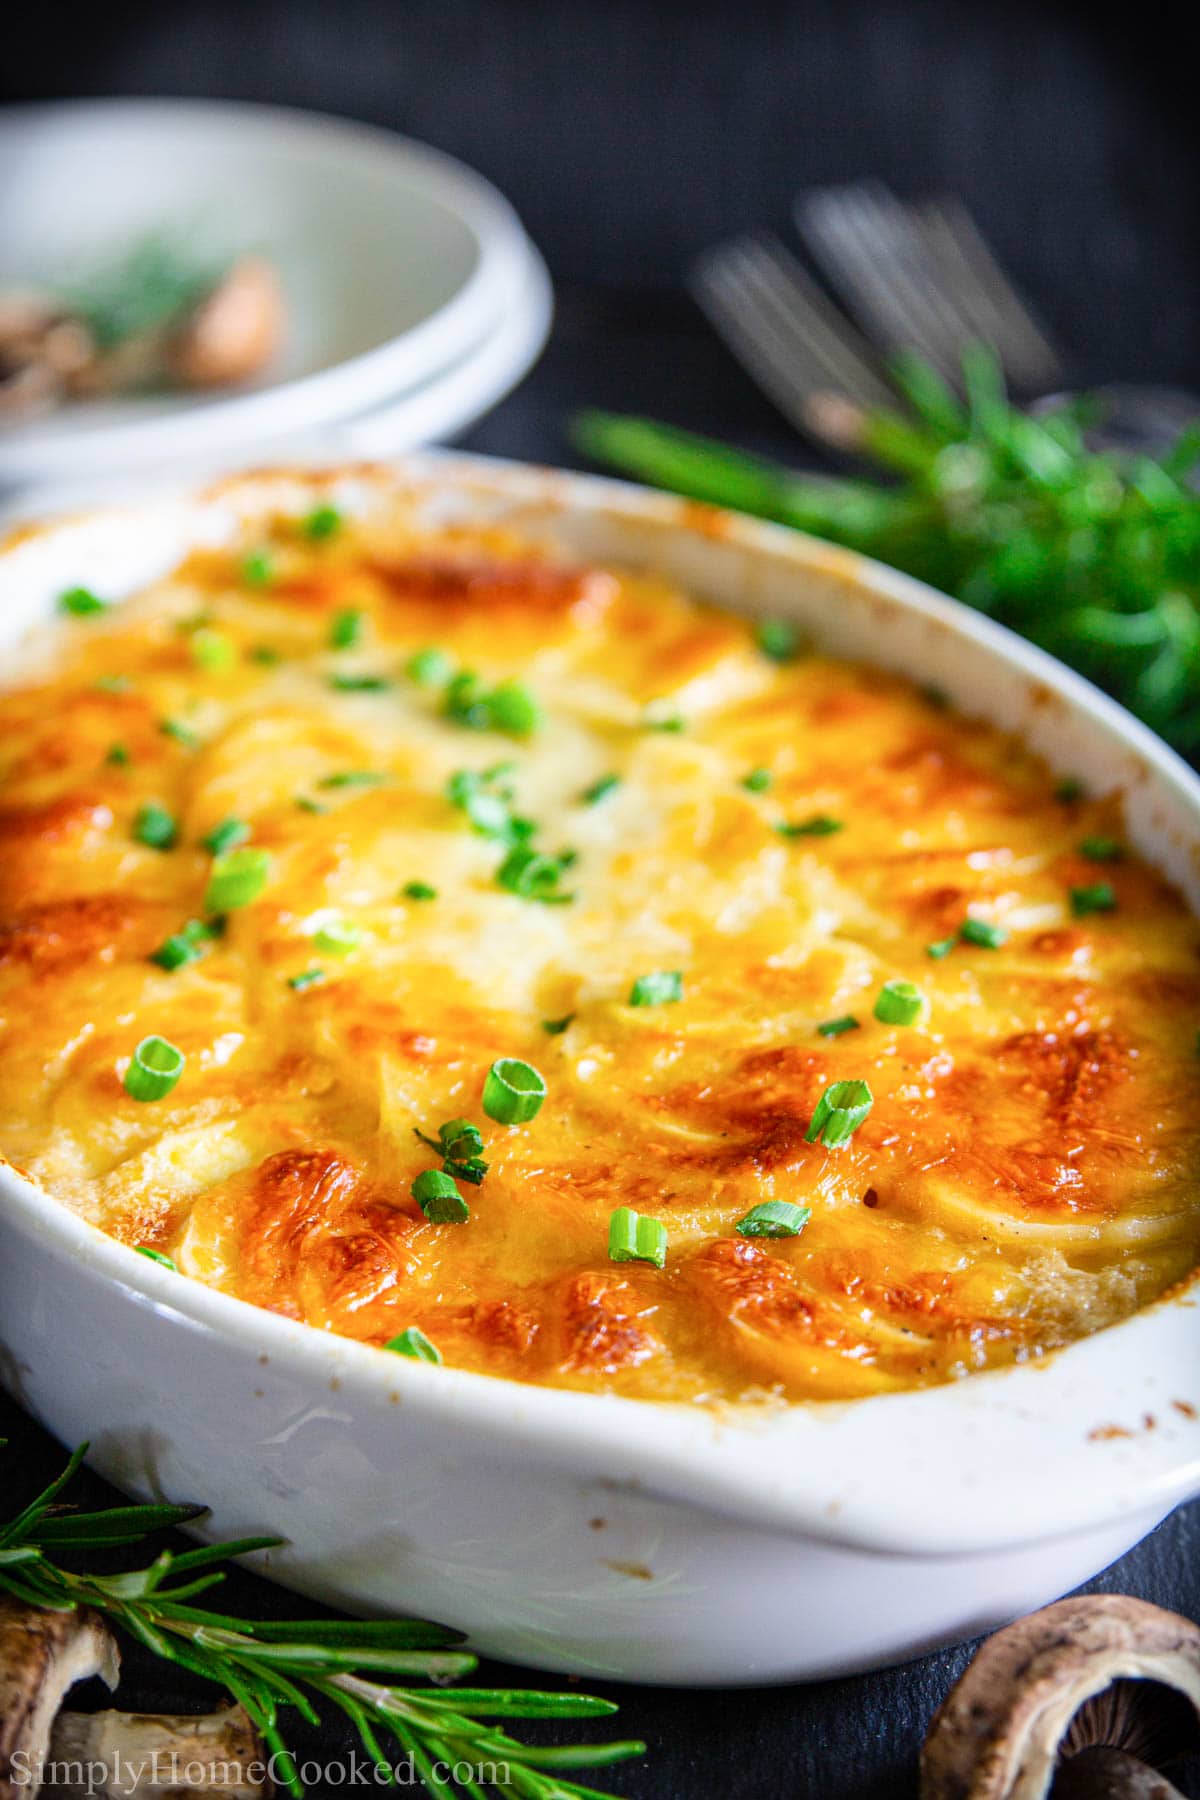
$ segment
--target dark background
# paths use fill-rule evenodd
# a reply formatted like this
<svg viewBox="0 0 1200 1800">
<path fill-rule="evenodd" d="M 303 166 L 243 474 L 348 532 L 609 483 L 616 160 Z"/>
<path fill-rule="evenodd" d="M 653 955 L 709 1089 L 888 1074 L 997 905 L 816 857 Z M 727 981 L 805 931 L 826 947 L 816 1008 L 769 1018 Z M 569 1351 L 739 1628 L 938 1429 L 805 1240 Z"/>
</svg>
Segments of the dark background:
<svg viewBox="0 0 1200 1800">
<path fill-rule="evenodd" d="M 762 0 L 339 0 L 162 0 L 152 5 L 9 7 L 0 36 L 0 102 L 111 94 L 183 94 L 277 101 L 334 111 L 406 131 L 465 158 L 509 193 L 547 257 L 560 299 L 550 349 L 525 385 L 465 438 L 472 448 L 543 461 L 571 460 L 564 421 L 582 403 L 647 412 L 788 457 L 806 454 L 714 341 L 681 289 L 687 259 L 724 233 L 765 222 L 784 229 L 796 187 L 880 174 L 904 194 L 958 192 L 1072 356 L 1079 380 L 1128 378 L 1200 385 L 1200 129 L 1185 13 L 1135 7 L 1106 20 L 1093 7 L 829 1 L 788 5 Z M 619 1731 L 650 1739 L 651 1756 L 611 1782 L 636 1800 L 689 1800 L 771 1793 L 807 1800 L 911 1800 L 916 1748 L 931 1712 L 966 1658 L 955 1650 L 894 1671 L 804 1688 L 703 1695 L 609 1688 L 622 1704 Z M 1174 1519 L 1097 1583 L 1200 1616 L 1200 1509 Z M 0 1490 L 5 1507 L 57 1468 L 56 1446 L 0 1400 Z M 121 1703 L 132 1710 L 187 1706 L 186 1688 L 146 1657 L 130 1657 Z M 240 1576 L 228 1595 L 233 1607 L 287 1609 L 288 1597 Z M 324 1756 L 345 1746 L 335 1729 L 321 1743 Z"/>
</svg>

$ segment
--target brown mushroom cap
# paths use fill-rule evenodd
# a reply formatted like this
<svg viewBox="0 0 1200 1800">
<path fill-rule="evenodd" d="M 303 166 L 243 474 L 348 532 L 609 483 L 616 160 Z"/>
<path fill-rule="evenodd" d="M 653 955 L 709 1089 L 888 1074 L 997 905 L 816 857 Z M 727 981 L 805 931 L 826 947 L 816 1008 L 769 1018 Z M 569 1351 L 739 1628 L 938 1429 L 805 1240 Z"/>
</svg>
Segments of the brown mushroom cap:
<svg viewBox="0 0 1200 1800">
<path fill-rule="evenodd" d="M 1127 1596 L 1092 1595 L 1060 1601 L 1020 1620 L 986 1641 L 933 1719 L 921 1758 L 920 1800 L 1045 1800 L 1054 1781 L 1059 1749 L 1076 1713 L 1117 1681 L 1158 1683 L 1175 1690 L 1191 1705 L 1200 1735 L 1200 1628 L 1185 1618 Z"/>
<path fill-rule="evenodd" d="M 36 1800 L 41 1768 L 47 1757 L 51 1730 L 66 1691 L 77 1682 L 98 1675 L 112 1689 L 118 1678 L 119 1657 L 114 1640 L 99 1615 L 84 1607 L 64 1612 L 30 1608 L 0 1600 L 0 1800 Z"/>
<path fill-rule="evenodd" d="M 283 334 L 285 311 L 281 285 L 273 267 L 260 257 L 246 256 L 239 258 L 224 277 L 176 331 L 166 349 L 169 372 L 187 386 L 202 387 L 242 382 L 257 373 L 275 353 Z"/>
</svg>

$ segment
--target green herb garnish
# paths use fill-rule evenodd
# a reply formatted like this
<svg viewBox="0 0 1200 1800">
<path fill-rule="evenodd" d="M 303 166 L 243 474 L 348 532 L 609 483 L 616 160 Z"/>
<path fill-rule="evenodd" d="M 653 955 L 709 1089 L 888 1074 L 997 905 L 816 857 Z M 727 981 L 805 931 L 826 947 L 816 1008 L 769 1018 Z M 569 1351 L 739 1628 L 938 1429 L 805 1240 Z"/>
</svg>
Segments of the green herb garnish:
<svg viewBox="0 0 1200 1800">
<path fill-rule="evenodd" d="M 913 982 L 895 978 L 884 984 L 875 1002 L 874 1017 L 881 1023 L 904 1026 L 911 1026 L 919 1021 L 925 1006 L 924 996 Z"/>
<path fill-rule="evenodd" d="M 251 827 L 243 821 L 233 816 L 227 816 L 211 829 L 201 840 L 203 847 L 214 857 L 219 856 L 245 843 L 251 835 Z"/>
<path fill-rule="evenodd" d="M 853 1015 L 843 1015 L 819 1023 L 816 1028 L 819 1035 L 826 1037 L 835 1037 L 860 1028 L 860 1021 Z"/>
<path fill-rule="evenodd" d="M 959 928 L 958 936 L 961 941 L 979 947 L 994 949 L 1001 947 L 1008 941 L 1009 931 L 1004 927 L 993 924 L 969 915 Z"/>
<path fill-rule="evenodd" d="M 331 622 L 329 634 L 330 647 L 338 650 L 354 647 L 360 642 L 363 632 L 366 616 L 362 609 L 350 609 L 339 610 Z"/>
<path fill-rule="evenodd" d="M 832 835 L 844 829 L 844 822 L 829 815 L 817 813 L 797 822 L 782 821 L 776 824 L 775 829 L 779 835 L 789 839 Z"/>
<path fill-rule="evenodd" d="M 756 767 L 748 772 L 741 780 L 741 786 L 749 792 L 760 793 L 767 791 L 772 785 L 772 773 L 767 767 Z"/>
<path fill-rule="evenodd" d="M 799 1235 L 811 1217 L 811 1209 L 785 1201 L 768 1201 L 755 1206 L 737 1224 L 736 1231 L 744 1237 L 785 1238 Z"/>
<path fill-rule="evenodd" d="M 300 520 L 300 531 L 308 540 L 316 542 L 325 541 L 333 537 L 342 529 L 343 517 L 339 509 L 329 503 L 318 504 Z"/>
<path fill-rule="evenodd" d="M 487 1116 L 502 1124 L 524 1123 L 533 1119 L 541 1109 L 547 1093 L 545 1080 L 532 1065 L 515 1058 L 502 1058 L 493 1063 L 485 1080 L 482 1097 L 483 1109 Z"/>
<path fill-rule="evenodd" d="M 846 1143 L 866 1118 L 873 1106 L 873 1094 L 864 1080 L 845 1080 L 829 1085 L 820 1097 L 805 1135 L 808 1142 L 822 1141 L 827 1148 L 838 1147 Z"/>
<path fill-rule="evenodd" d="M 1110 913 L 1117 910 L 1117 899 L 1112 885 L 1106 881 L 1089 885 L 1072 887 L 1070 891 L 1070 903 L 1073 916 L 1080 918 L 1099 913 Z"/>
<path fill-rule="evenodd" d="M 312 966 L 288 978 L 288 987 L 296 992 L 303 992 L 313 987 L 323 984 L 327 977 L 324 969 L 319 966 Z"/>
<path fill-rule="evenodd" d="M 162 1036 L 153 1035 L 145 1038 L 137 1045 L 125 1074 L 123 1085 L 127 1094 L 136 1101 L 155 1102 L 171 1092 L 181 1076 L 185 1061 L 183 1053 Z"/>
<path fill-rule="evenodd" d="M 442 1171 L 426 1169 L 420 1172 L 413 1181 L 411 1188 L 412 1195 L 429 1221 L 438 1224 L 456 1224 L 466 1222 L 470 1215 L 469 1206 L 460 1194 L 453 1178 Z"/>
<path fill-rule="evenodd" d="M 411 901 L 422 902 L 432 901 L 437 898 L 438 890 L 428 883 L 418 880 L 414 880 L 405 884 L 401 891 L 403 896 Z"/>
<path fill-rule="evenodd" d="M 179 830 L 178 822 L 170 812 L 155 803 L 146 803 L 140 807 L 133 821 L 132 834 L 136 841 L 146 846 L 162 851 L 170 850 L 178 842 Z"/>
<path fill-rule="evenodd" d="M 608 1252 L 610 1260 L 617 1263 L 634 1261 L 645 1262 L 659 1269 L 664 1268 L 668 1246 L 668 1236 L 666 1228 L 660 1220 L 641 1215 L 626 1206 L 613 1211 L 610 1219 L 608 1239 Z"/>
<path fill-rule="evenodd" d="M 385 1350 L 414 1359 L 441 1366 L 443 1360 L 442 1355 L 430 1338 L 417 1327 L 409 1327 L 383 1344 Z"/>
<path fill-rule="evenodd" d="M 655 971 L 636 978 L 631 987 L 628 1003 L 636 1008 L 678 1002 L 683 998 L 683 976 L 681 971 Z"/>
<path fill-rule="evenodd" d="M 59 612 L 74 617 L 85 617 L 99 615 L 107 610 L 107 604 L 88 588 L 77 586 L 61 592 L 57 603 Z"/>
<path fill-rule="evenodd" d="M 580 797 L 583 803 L 589 806 L 594 806 L 611 794 L 620 786 L 620 777 L 612 772 L 605 775 L 584 789 Z"/>
<path fill-rule="evenodd" d="M 232 850 L 214 859 L 204 898 L 205 912 L 219 915 L 245 907 L 257 899 L 265 887 L 270 873 L 270 858 L 263 849 L 248 847 Z"/>
</svg>

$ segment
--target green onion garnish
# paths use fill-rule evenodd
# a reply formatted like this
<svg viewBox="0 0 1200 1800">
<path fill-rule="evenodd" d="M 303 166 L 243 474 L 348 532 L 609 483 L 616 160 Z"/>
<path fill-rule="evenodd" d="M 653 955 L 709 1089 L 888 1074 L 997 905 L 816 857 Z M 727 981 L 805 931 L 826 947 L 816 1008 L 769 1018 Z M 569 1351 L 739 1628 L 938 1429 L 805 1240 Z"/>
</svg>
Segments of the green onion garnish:
<svg viewBox="0 0 1200 1800">
<path fill-rule="evenodd" d="M 1125 853 L 1125 847 L 1118 839 L 1102 836 L 1090 836 L 1081 841 L 1078 847 L 1080 854 L 1087 860 L 1098 863 L 1117 862 L 1123 860 Z"/>
<path fill-rule="evenodd" d="M 657 971 L 638 977 L 633 983 L 630 991 L 628 1004 L 637 1007 L 649 1006 L 681 1001 L 683 994 L 683 976 L 681 971 Z"/>
<path fill-rule="evenodd" d="M 559 885 L 566 870 L 574 860 L 572 853 L 568 852 L 552 855 L 538 852 L 527 844 L 517 844 L 511 849 L 496 873 L 497 885 L 518 896 L 545 904 L 568 904 L 576 897 L 572 894 L 562 892 Z"/>
<path fill-rule="evenodd" d="M 520 1124 L 533 1119 L 540 1110 L 547 1094 L 546 1083 L 540 1073 L 528 1063 L 515 1058 L 501 1058 L 492 1064 L 483 1086 L 482 1105 L 487 1116 L 502 1124 Z"/>
<path fill-rule="evenodd" d="M 783 620 L 763 620 L 756 628 L 755 639 L 759 649 L 772 661 L 783 663 L 793 661 L 799 653 L 802 643 L 801 633 L 794 623 Z"/>
<path fill-rule="evenodd" d="M 183 1070 L 185 1059 L 181 1051 L 161 1036 L 153 1035 L 145 1038 L 137 1045 L 124 1077 L 124 1088 L 129 1097 L 142 1102 L 157 1101 L 170 1093 L 178 1081 Z"/>
<path fill-rule="evenodd" d="M 502 683 L 493 690 L 488 700 L 494 729 L 519 737 L 525 737 L 535 731 L 541 722 L 541 710 L 534 698 L 522 684 L 513 679 Z"/>
<path fill-rule="evenodd" d="M 216 825 L 201 840 L 202 846 L 214 857 L 222 855 L 244 843 L 251 836 L 251 827 L 243 821 L 233 816 L 227 816 Z"/>
<path fill-rule="evenodd" d="M 901 979 L 893 979 L 884 984 L 877 998 L 874 1009 L 874 1017 L 881 1023 L 904 1026 L 914 1025 L 920 1018 L 925 1006 L 924 996 L 913 982 Z"/>
<path fill-rule="evenodd" d="M 741 780 L 741 786 L 748 791 L 756 793 L 766 792 L 772 784 L 772 773 L 768 768 L 760 766 L 749 771 Z"/>
<path fill-rule="evenodd" d="M 412 1182 L 411 1193 L 429 1222 L 441 1224 L 462 1223 L 469 1218 L 469 1206 L 460 1193 L 452 1177 L 442 1171 L 428 1169 L 420 1172 Z"/>
<path fill-rule="evenodd" d="M 178 1273 L 176 1265 L 170 1257 L 148 1246 L 140 1245 L 135 1247 L 136 1253 L 166 1268 L 174 1273 Z"/>
<path fill-rule="evenodd" d="M 107 603 L 90 590 L 80 585 L 63 591 L 58 597 L 57 605 L 60 613 L 76 617 L 94 616 L 107 610 Z"/>
<path fill-rule="evenodd" d="M 311 541 L 324 541 L 334 536 L 341 528 L 343 521 L 341 512 L 329 502 L 315 507 L 300 520 L 300 530 Z"/>
<path fill-rule="evenodd" d="M 574 1020 L 576 1015 L 572 1013 L 557 1019 L 542 1020 L 542 1029 L 548 1035 L 555 1036 L 563 1034 Z"/>
<path fill-rule="evenodd" d="M 132 833 L 135 840 L 149 847 L 164 851 L 173 848 L 178 839 L 179 832 L 178 823 L 172 814 L 162 807 L 154 803 L 146 803 L 140 807 L 133 822 Z"/>
<path fill-rule="evenodd" d="M 614 1262 L 643 1261 L 659 1269 L 665 1265 L 668 1243 L 668 1234 L 662 1222 L 652 1217 L 644 1217 L 628 1207 L 620 1207 L 613 1212 L 610 1219 L 608 1241 L 608 1257 Z"/>
<path fill-rule="evenodd" d="M 328 679 L 329 687 L 335 691 L 347 693 L 369 693 L 386 691 L 392 685 L 389 679 L 381 675 L 366 673 L 334 673 Z"/>
<path fill-rule="evenodd" d="M 165 717 L 159 721 L 159 732 L 186 748 L 197 748 L 201 741 L 198 734 L 183 721 L 170 717 Z"/>
<path fill-rule="evenodd" d="M 443 1158 L 443 1172 L 456 1180 L 465 1180 L 477 1186 L 482 1183 L 489 1166 L 482 1156 L 484 1140 L 477 1126 L 465 1118 L 456 1118 L 439 1126 L 437 1140 L 432 1139 L 415 1127 L 415 1135 Z"/>
<path fill-rule="evenodd" d="M 446 652 L 430 645 L 419 650 L 410 657 L 405 666 L 405 672 L 410 679 L 420 686 L 439 686 L 449 681 L 454 671 L 453 660 Z"/>
<path fill-rule="evenodd" d="M 386 782 L 388 778 L 385 772 L 366 770 L 349 770 L 336 772 L 320 779 L 317 785 L 323 789 L 334 789 L 377 786 Z"/>
<path fill-rule="evenodd" d="M 252 647 L 249 652 L 250 660 L 261 666 L 275 666 L 282 660 L 280 652 L 273 646 L 266 644 L 260 644 Z"/>
<path fill-rule="evenodd" d="M 326 978 L 326 972 L 320 966 L 312 966 L 289 978 L 287 984 L 290 989 L 297 992 L 303 992 L 324 982 Z"/>
<path fill-rule="evenodd" d="M 423 902 L 435 900 L 437 896 L 437 889 L 424 881 L 414 880 L 405 884 L 401 891 L 403 896 L 411 901 Z"/>
<path fill-rule="evenodd" d="M 212 928 L 200 920 L 189 920 L 180 931 L 170 935 L 148 959 L 168 972 L 172 972 L 200 958 L 206 945 L 214 935 Z"/>
<path fill-rule="evenodd" d="M 843 1015 L 819 1023 L 816 1028 L 819 1035 L 826 1037 L 835 1037 L 860 1028 L 860 1022 L 855 1015 Z"/>
<path fill-rule="evenodd" d="M 490 692 L 484 689 L 480 677 L 472 671 L 461 671 L 449 680 L 444 691 L 443 713 L 456 723 L 472 730 L 496 730 L 518 737 L 529 736 L 541 723 L 541 711 L 533 697 L 522 684 L 514 680 L 504 682 Z"/>
<path fill-rule="evenodd" d="M 221 914 L 244 907 L 256 899 L 265 887 L 270 871 L 270 858 L 263 849 L 247 847 L 233 850 L 214 860 L 204 899 L 205 912 Z"/>
<path fill-rule="evenodd" d="M 189 639 L 190 654 L 198 666 L 208 673 L 223 673 L 234 667 L 238 659 L 237 645 L 226 633 L 206 627 L 194 630 Z"/>
<path fill-rule="evenodd" d="M 774 1200 L 755 1205 L 738 1223 L 735 1230 L 744 1237 L 782 1238 L 799 1235 L 811 1217 L 811 1209 L 786 1201 Z"/>
<path fill-rule="evenodd" d="M 296 795 L 293 800 L 297 809 L 311 815 L 323 816 L 330 809 L 309 796 L 303 795 Z"/>
<path fill-rule="evenodd" d="M 819 1099 L 805 1136 L 808 1143 L 820 1141 L 828 1148 L 835 1148 L 847 1142 L 869 1113 L 873 1104 L 873 1094 L 864 1080 L 843 1080 L 828 1086 Z"/>
<path fill-rule="evenodd" d="M 1082 799 L 1085 794 L 1084 784 L 1076 777 L 1066 777 L 1059 782 L 1054 791 L 1054 799 L 1062 804 L 1072 804 Z"/>
<path fill-rule="evenodd" d="M 438 1365 L 442 1364 L 443 1358 L 436 1346 L 419 1328 L 409 1327 L 383 1345 L 383 1349 L 417 1360 Z"/>
<path fill-rule="evenodd" d="M 268 550 L 260 549 L 249 553 L 241 561 L 241 576 L 246 585 L 253 587 L 265 587 L 271 584 L 274 578 L 275 571 L 273 558 Z"/>
<path fill-rule="evenodd" d="M 590 806 L 595 805 L 605 798 L 620 786 L 620 776 L 610 773 L 602 777 L 583 790 L 581 797 L 583 803 Z"/>
<path fill-rule="evenodd" d="M 330 625 L 329 642 L 332 649 L 343 649 L 352 647 L 358 644 L 361 638 L 365 621 L 365 613 L 360 609 L 342 609 L 335 615 Z"/>
<path fill-rule="evenodd" d="M 931 959 L 941 960 L 950 954 L 958 941 L 958 936 L 954 935 L 931 943 L 926 946 L 926 953 Z"/>
<path fill-rule="evenodd" d="M 107 765 L 115 767 L 128 767 L 131 761 L 131 756 L 127 746 L 121 742 L 115 742 L 109 747 L 105 759 Z"/>
<path fill-rule="evenodd" d="M 680 714 L 664 711 L 661 701 L 649 705 L 644 711 L 641 722 L 642 728 L 646 730 L 667 733 L 682 733 L 686 728 L 686 722 Z"/>
<path fill-rule="evenodd" d="M 844 829 L 844 822 L 828 815 L 818 813 L 796 822 L 781 821 L 774 826 L 778 834 L 786 838 L 795 838 L 832 835 Z"/>
<path fill-rule="evenodd" d="M 1117 909 L 1117 899 L 1112 885 L 1106 881 L 1089 885 L 1070 888 L 1070 903 L 1073 916 L 1081 918 L 1098 913 L 1111 913 Z"/>
<path fill-rule="evenodd" d="M 362 936 L 361 930 L 356 924 L 336 917 L 325 919 L 315 933 L 314 942 L 320 950 L 336 955 L 347 955 L 360 945 Z"/>
<path fill-rule="evenodd" d="M 959 937 L 962 941 L 979 947 L 998 948 L 1007 942 L 1009 934 L 1007 929 L 969 915 L 959 928 Z"/>
</svg>

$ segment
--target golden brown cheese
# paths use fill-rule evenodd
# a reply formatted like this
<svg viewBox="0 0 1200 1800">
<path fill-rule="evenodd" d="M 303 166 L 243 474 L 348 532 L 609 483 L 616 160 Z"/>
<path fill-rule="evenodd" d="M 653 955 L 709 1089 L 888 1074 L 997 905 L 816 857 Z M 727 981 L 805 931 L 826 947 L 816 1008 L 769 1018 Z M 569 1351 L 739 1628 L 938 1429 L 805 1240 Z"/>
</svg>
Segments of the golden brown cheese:
<svg viewBox="0 0 1200 1800">
<path fill-rule="evenodd" d="M 505 534 L 347 521 L 321 542 L 279 517 L 234 549 L 196 554 L 165 583 L 101 615 L 62 619 L 38 673 L 0 698 L 0 1144 L 51 1193 L 128 1244 L 155 1247 L 190 1276 L 322 1329 L 380 1344 L 417 1325 L 453 1365 L 544 1383 L 675 1400 L 859 1396 L 1034 1357 L 1125 1315 L 1187 1276 L 1200 1243 L 1197 925 L 1165 882 L 1131 855 L 1097 864 L 1079 845 L 1122 833 L 1115 804 L 1061 799 L 1046 768 L 993 729 L 952 716 L 908 683 L 810 655 L 780 665 L 757 648 L 752 628 L 647 580 L 569 567 Z M 174 972 L 150 960 L 164 939 L 203 914 L 212 827 L 232 816 L 270 857 L 267 887 Z M 488 786 L 550 856 L 571 850 L 556 905 L 505 890 L 495 879 L 508 850 L 447 797 L 452 776 L 503 764 Z M 409 1189 L 437 1159 L 415 1134 L 462 1115 L 481 1126 L 489 1168 L 461 1225 L 430 1224 Z M 429 645 L 491 687 L 517 678 L 542 709 L 537 730 L 517 738 L 445 716 L 442 685 L 412 679 L 408 660 Z M 549 1091 L 534 1121 L 500 1126 L 480 1110 L 485 1071 L 501 1055 L 534 1063 Z M 874 1109 L 844 1148 L 805 1141 L 819 1095 L 843 1077 L 868 1081 Z M 147 1034 L 166 1036 L 187 1060 L 169 1097 L 139 1103 L 122 1086 L 133 1048 Z M 664 1222 L 670 1240 L 665 1268 L 608 1260 L 608 1219 L 622 1205 Z M 772 1198 L 812 1209 L 801 1235 L 777 1240 L 740 1236 L 737 1221 Z M 928 1003 L 915 1026 L 878 1024 L 874 1000 L 892 978 L 916 981 Z M 927 954 L 970 916 L 1005 928 L 1008 941 Z M 631 984 L 660 970 L 682 973 L 681 1001 L 633 1007 Z M 179 821 L 174 848 L 137 842 L 134 819 L 151 802 Z M 1109 882 L 1117 908 L 1075 916 L 1070 890 Z M 823 836 L 780 832 L 822 814 L 842 827 Z M 317 940 L 332 925 L 357 941 L 342 955 Z M 845 1014 L 859 1026 L 834 1037 L 817 1026 Z"/>
</svg>

